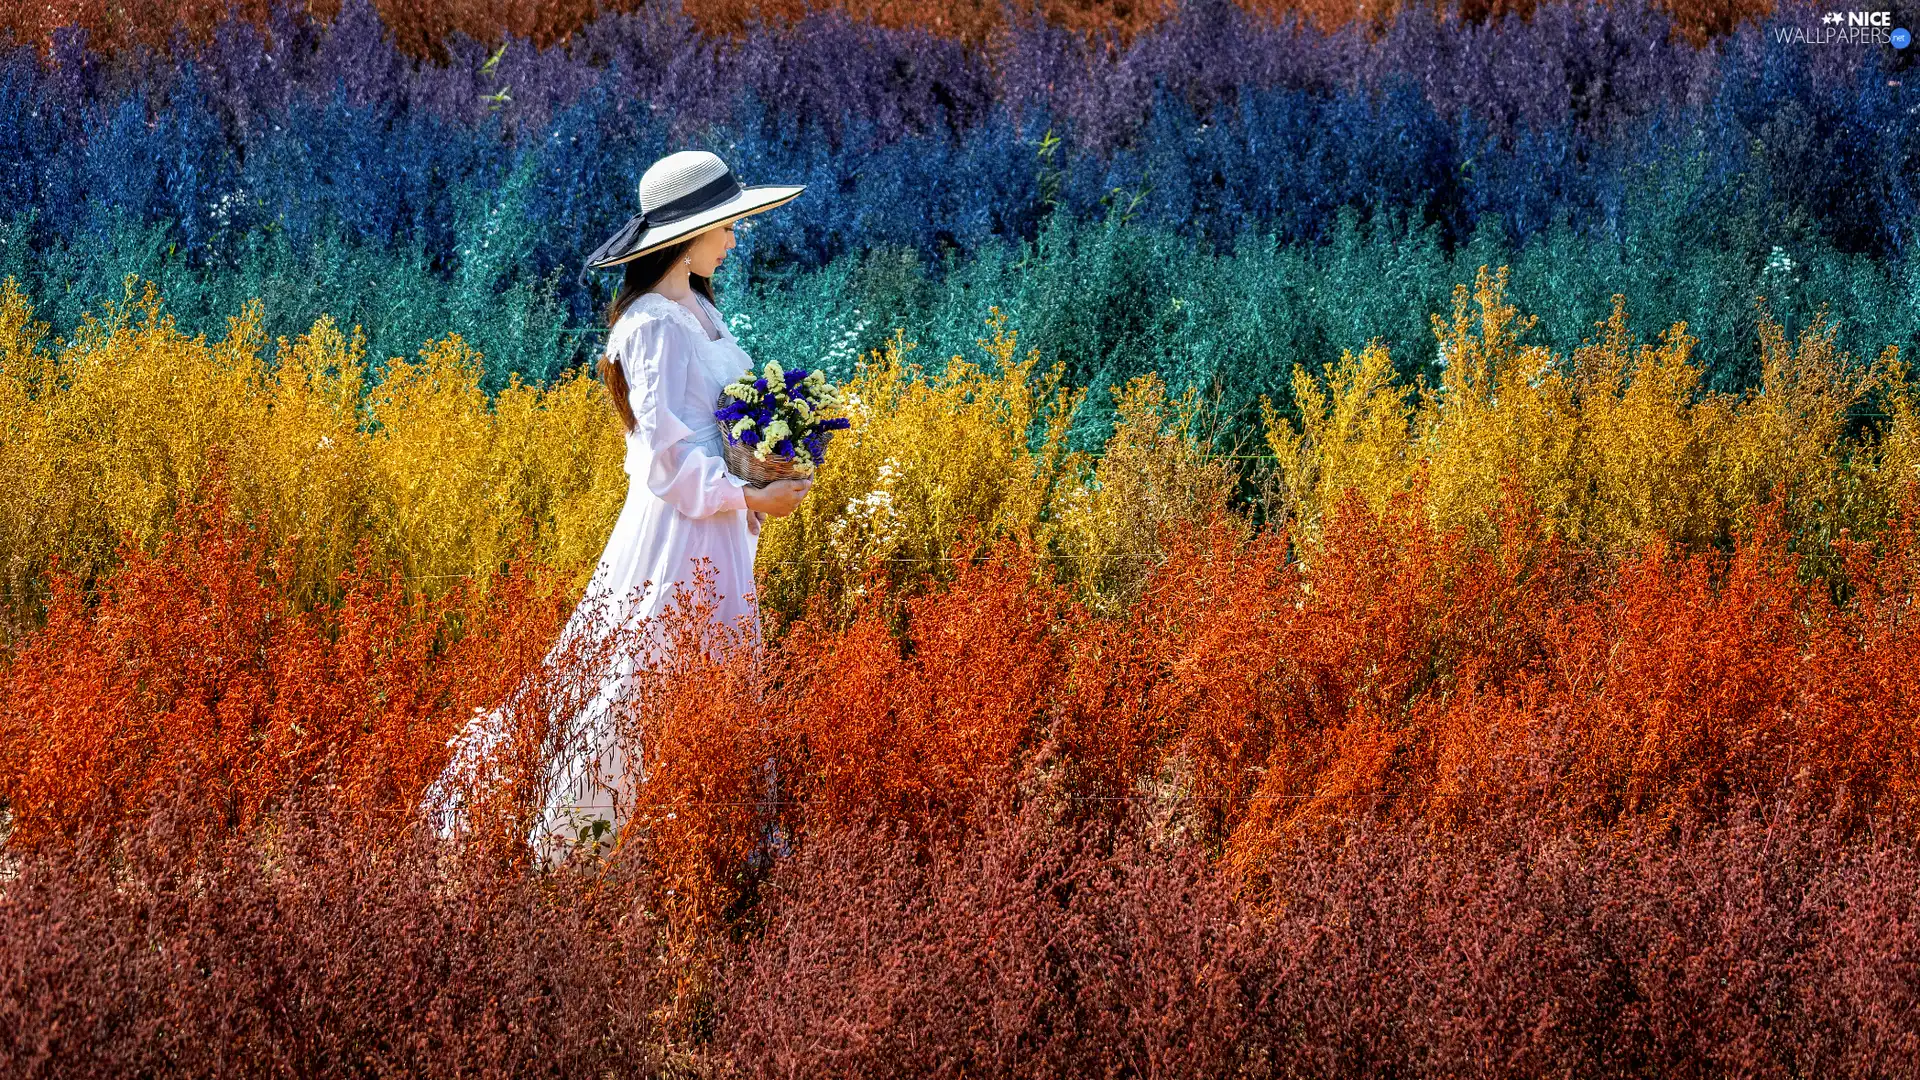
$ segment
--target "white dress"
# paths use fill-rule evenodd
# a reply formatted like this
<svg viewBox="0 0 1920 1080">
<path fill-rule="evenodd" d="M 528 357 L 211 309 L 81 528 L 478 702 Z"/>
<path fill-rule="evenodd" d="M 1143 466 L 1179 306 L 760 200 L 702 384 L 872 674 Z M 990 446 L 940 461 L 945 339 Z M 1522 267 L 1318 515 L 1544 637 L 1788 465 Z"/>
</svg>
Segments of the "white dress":
<svg viewBox="0 0 1920 1080">
<path fill-rule="evenodd" d="M 746 481 L 727 472 L 714 409 L 722 387 L 753 367 L 712 304 L 694 294 L 721 337 L 710 340 L 697 318 L 680 303 L 651 291 L 636 298 L 611 329 L 607 349 L 625 373 L 636 427 L 626 435 L 627 496 L 588 589 L 545 661 L 550 664 L 577 634 L 596 639 L 625 623 L 658 615 L 670 606 L 676 586 L 692 593 L 698 561 L 706 558 L 713 568 L 714 621 L 730 626 L 744 620 L 755 642 L 760 634 L 754 592 L 754 561 L 763 515 L 746 508 Z M 617 830 L 631 806 L 626 749 L 613 737 L 612 706 L 623 696 L 632 667 L 646 658 L 616 653 L 612 670 L 600 672 L 598 690 L 569 726 L 569 745 L 577 749 L 554 762 L 543 812 L 530 838 L 535 847 L 557 851 L 554 839 L 576 839 L 582 827 L 600 818 Z M 444 774 L 427 792 L 422 806 L 445 835 L 457 826 L 460 777 L 471 783 L 476 768 L 505 735 L 505 716 L 497 709 L 477 716 L 450 744 L 456 751 Z M 658 635 L 644 634 L 638 652 L 660 647 Z"/>
</svg>

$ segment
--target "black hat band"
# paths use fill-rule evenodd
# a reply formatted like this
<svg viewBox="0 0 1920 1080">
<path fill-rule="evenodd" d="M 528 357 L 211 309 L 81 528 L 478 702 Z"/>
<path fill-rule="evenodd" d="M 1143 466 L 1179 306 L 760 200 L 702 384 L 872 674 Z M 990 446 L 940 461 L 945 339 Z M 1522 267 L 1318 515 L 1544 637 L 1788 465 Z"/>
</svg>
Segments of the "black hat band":
<svg viewBox="0 0 1920 1080">
<path fill-rule="evenodd" d="M 743 188 L 728 169 L 708 183 L 650 210 L 634 215 L 611 237 L 590 255 L 583 266 L 582 279 L 586 269 L 630 247 L 647 228 L 674 223 L 719 206 L 742 193 Z"/>
</svg>

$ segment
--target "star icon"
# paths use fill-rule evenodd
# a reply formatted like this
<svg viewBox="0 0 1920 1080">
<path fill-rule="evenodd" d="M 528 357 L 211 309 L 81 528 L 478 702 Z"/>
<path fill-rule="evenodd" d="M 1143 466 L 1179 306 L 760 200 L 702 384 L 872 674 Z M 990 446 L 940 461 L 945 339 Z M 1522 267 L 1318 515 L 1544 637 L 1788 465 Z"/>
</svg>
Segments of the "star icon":
<svg viewBox="0 0 1920 1080">
<path fill-rule="evenodd" d="M 1836 24 L 1842 22 L 1842 17 L 1841 13 L 1835 12 L 1828 12 L 1823 15 L 1823 23 L 1830 24 Z"/>
</svg>

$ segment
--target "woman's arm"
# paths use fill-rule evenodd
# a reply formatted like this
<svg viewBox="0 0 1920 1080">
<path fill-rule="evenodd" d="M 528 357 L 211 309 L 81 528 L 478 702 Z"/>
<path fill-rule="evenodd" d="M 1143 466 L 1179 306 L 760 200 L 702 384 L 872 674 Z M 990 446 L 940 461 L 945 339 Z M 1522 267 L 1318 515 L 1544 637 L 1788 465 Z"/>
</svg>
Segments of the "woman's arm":
<svg viewBox="0 0 1920 1080">
<path fill-rule="evenodd" d="M 726 511 L 748 509 L 745 480 L 728 473 L 724 460 L 691 439 L 696 429 L 712 422 L 713 401 L 700 405 L 688 400 L 688 385 L 696 359 L 686 329 L 660 317 L 644 318 L 623 344 L 621 362 L 629 382 L 629 400 L 636 422 L 635 434 L 648 449 L 650 461 L 645 482 L 651 492 L 689 517 L 702 518 Z M 706 417 L 693 413 L 694 408 L 705 409 Z"/>
</svg>

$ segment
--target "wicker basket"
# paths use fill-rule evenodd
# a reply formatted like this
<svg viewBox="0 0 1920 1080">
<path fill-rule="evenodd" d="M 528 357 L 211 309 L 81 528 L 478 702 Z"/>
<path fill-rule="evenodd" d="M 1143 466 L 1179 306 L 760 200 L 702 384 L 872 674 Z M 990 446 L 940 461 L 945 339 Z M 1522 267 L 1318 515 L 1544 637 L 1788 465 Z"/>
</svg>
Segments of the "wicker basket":
<svg viewBox="0 0 1920 1080">
<path fill-rule="evenodd" d="M 722 437 L 724 457 L 729 472 L 746 480 L 751 487 L 762 488 L 775 481 L 807 478 L 812 474 L 800 472 L 792 456 L 769 455 L 765 460 L 755 457 L 754 447 L 728 440 L 723 431 Z M 833 430 L 821 432 L 821 445 L 823 454 L 830 440 Z"/>
</svg>

